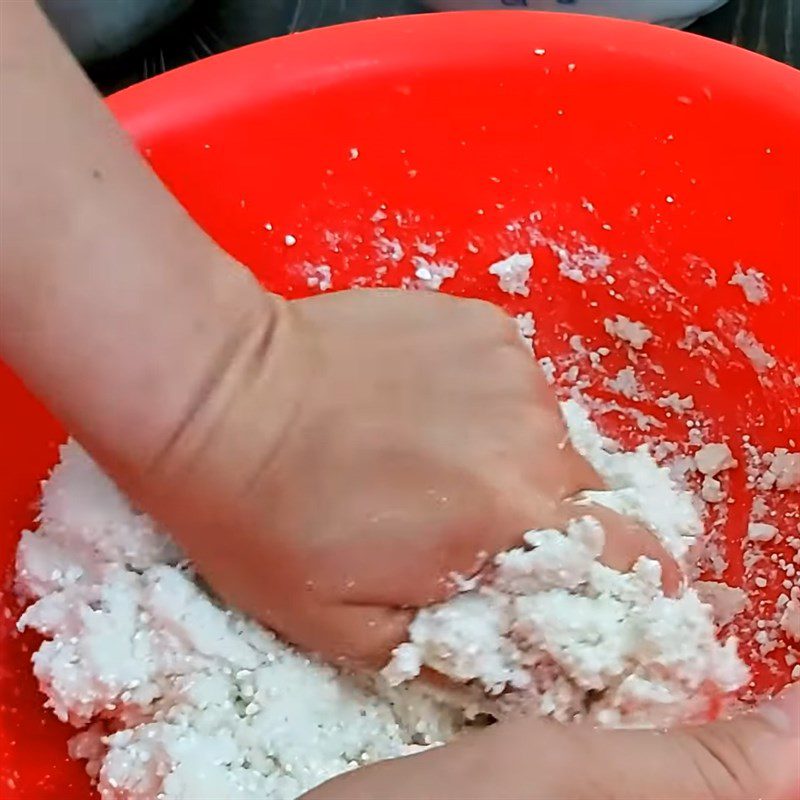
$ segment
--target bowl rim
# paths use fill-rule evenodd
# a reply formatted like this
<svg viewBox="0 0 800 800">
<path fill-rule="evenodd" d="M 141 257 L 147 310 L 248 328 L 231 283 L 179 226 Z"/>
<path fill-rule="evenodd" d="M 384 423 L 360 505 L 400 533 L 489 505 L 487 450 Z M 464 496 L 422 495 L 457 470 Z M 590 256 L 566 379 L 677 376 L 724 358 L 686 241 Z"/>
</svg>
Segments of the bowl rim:
<svg viewBox="0 0 800 800">
<path fill-rule="evenodd" d="M 389 76 L 435 68 L 450 69 L 484 63 L 489 67 L 526 56 L 546 55 L 553 66 L 578 60 L 582 51 L 603 52 L 609 58 L 633 59 L 643 67 L 666 68 L 681 72 L 711 92 L 749 95 L 755 106 L 766 105 L 786 113 L 787 119 L 800 127 L 800 70 L 744 48 L 692 33 L 641 22 L 590 15 L 536 11 L 519 14 L 490 10 L 425 13 L 355 21 L 289 34 L 249 44 L 178 67 L 113 94 L 107 100 L 112 111 L 136 138 L 161 132 L 173 119 L 184 127 L 250 105 L 259 98 L 272 101 L 302 93 L 315 93 L 354 77 L 382 74 Z"/>
</svg>

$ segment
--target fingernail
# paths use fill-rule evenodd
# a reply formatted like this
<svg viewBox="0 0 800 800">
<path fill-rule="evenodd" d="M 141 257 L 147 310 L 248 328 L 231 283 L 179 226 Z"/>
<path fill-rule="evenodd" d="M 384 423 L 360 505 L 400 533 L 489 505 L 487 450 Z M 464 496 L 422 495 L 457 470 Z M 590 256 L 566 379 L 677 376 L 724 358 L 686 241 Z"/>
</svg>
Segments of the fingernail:
<svg viewBox="0 0 800 800">
<path fill-rule="evenodd" d="M 758 708 L 759 713 L 778 731 L 794 738 L 800 738 L 800 684 L 790 684 L 777 695 L 761 703 Z"/>
</svg>

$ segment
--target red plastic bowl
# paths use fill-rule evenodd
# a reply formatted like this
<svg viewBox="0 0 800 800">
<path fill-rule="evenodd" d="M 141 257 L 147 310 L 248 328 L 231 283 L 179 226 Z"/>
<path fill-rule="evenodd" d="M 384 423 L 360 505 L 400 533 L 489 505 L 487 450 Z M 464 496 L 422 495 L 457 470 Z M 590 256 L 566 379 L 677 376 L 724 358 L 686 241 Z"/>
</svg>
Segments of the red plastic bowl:
<svg viewBox="0 0 800 800">
<path fill-rule="evenodd" d="M 666 368 L 669 387 L 694 398 L 712 420 L 712 433 L 729 436 L 738 455 L 745 431 L 767 448 L 800 439 L 798 390 L 788 373 L 800 363 L 798 224 L 800 220 L 800 77 L 794 70 L 741 50 L 682 33 L 618 21 L 564 15 L 475 13 L 373 21 L 300 34 L 220 55 L 135 86 L 111 99 L 112 108 L 161 177 L 203 227 L 274 289 L 294 298 L 309 292 L 301 262 L 331 264 L 336 288 L 375 280 L 377 224 L 411 252 L 415 238 L 439 235 L 438 256 L 457 259 L 463 266 L 447 290 L 493 299 L 515 312 L 533 309 L 539 321 L 538 350 L 566 354 L 568 333 L 579 333 L 595 346 L 605 343 L 602 318 L 619 312 L 647 322 L 658 337 L 647 349 Z M 12 613 L 3 618 L 2 723 L 5 757 L 0 796 L 24 798 L 86 798 L 89 785 L 81 766 L 66 759 L 69 731 L 46 712 L 27 663 L 32 639 L 14 637 Z M 2 563 L 8 577 L 19 530 L 33 521 L 39 481 L 51 465 L 62 430 L 7 370 L 1 372 L 0 389 L 6 408 L 0 420 L 5 456 L 0 504 Z M 527 226 L 532 212 L 541 212 L 540 228 L 548 237 L 584 237 L 612 255 L 615 285 L 596 279 L 581 285 L 559 276 L 552 253 L 538 246 L 532 299 L 511 301 L 486 274 L 486 266 L 502 252 L 531 248 Z M 752 332 L 779 362 L 767 387 L 738 350 L 714 366 L 720 387 L 707 384 L 703 362 L 675 345 L 686 322 L 713 329 L 717 321 Z M 732 477 L 735 497 L 726 529 L 733 582 L 741 578 L 741 538 L 747 516 L 745 481 L 741 468 Z M 739 288 L 726 285 L 736 261 L 766 273 L 773 289 L 770 303 L 747 305 Z M 789 679 L 780 667 L 758 670 L 758 688 L 774 688 Z M 407 253 L 382 279 L 393 286 L 412 273 Z M 686 438 L 685 423 L 667 419 L 666 436 Z M 770 585 L 754 598 L 766 609 L 780 587 Z M 615 431 L 634 441 L 642 435 L 618 419 Z M 785 509 L 797 509 L 797 494 L 785 493 Z M 718 287 L 706 284 L 710 267 L 718 274 Z M 646 380 L 659 389 L 657 373 Z M 11 593 L 4 604 L 16 611 Z"/>
</svg>

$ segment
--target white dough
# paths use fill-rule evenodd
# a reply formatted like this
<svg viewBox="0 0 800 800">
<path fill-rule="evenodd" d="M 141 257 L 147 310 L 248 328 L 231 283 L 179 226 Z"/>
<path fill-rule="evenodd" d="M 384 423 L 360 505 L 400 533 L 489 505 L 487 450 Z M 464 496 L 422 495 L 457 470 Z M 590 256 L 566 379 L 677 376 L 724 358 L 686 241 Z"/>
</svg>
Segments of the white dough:
<svg viewBox="0 0 800 800">
<path fill-rule="evenodd" d="M 524 546 L 496 556 L 491 582 L 466 590 L 452 600 L 420 611 L 411 625 L 409 642 L 401 645 L 386 670 L 392 681 L 415 678 L 426 665 L 459 682 L 477 683 L 490 695 L 502 695 L 501 702 L 530 704 L 564 722 L 584 716 L 604 725 L 630 726 L 675 724 L 706 712 L 714 692 L 727 693 L 741 687 L 749 673 L 738 655 L 736 641 L 717 642 L 714 610 L 690 588 L 677 598 L 666 597 L 660 587 L 660 564 L 642 557 L 631 572 L 624 575 L 597 562 L 604 546 L 604 530 L 591 516 L 571 522 L 565 534 L 555 530 L 530 531 L 524 538 Z M 701 529 L 690 495 L 672 486 L 667 469 L 659 468 L 643 447 L 634 453 L 614 452 L 577 402 L 562 403 L 572 440 L 612 487 L 610 492 L 586 492 L 591 499 L 648 523 L 675 557 L 681 559 Z"/>
<path fill-rule="evenodd" d="M 398 691 L 390 698 L 300 654 L 255 623 L 218 605 L 197 582 L 171 541 L 157 531 L 148 517 L 134 513 L 124 497 L 74 441 L 61 447 L 61 461 L 43 490 L 41 524 L 36 532 L 23 532 L 17 555 L 19 591 L 35 601 L 20 618 L 19 628 L 33 627 L 47 638 L 33 657 L 34 671 L 55 715 L 79 727 L 103 717 L 114 722 L 91 727 L 73 746 L 75 752 L 93 754 L 88 768 L 96 773 L 102 798 L 131 800 L 210 797 L 291 799 L 334 775 L 373 760 L 406 754 L 417 741 L 446 741 L 463 723 L 463 713 L 430 698 L 423 689 Z"/>
<path fill-rule="evenodd" d="M 499 717 L 521 705 L 564 721 L 587 716 L 603 725 L 650 725 L 680 722 L 705 711 L 711 694 L 733 691 L 748 678 L 733 641 L 717 643 L 712 610 L 690 589 L 678 598 L 666 598 L 659 588 L 659 564 L 641 558 L 631 573 L 624 575 L 599 564 L 605 533 L 590 515 L 572 522 L 565 533 L 554 530 L 529 531 L 521 546 L 496 556 L 493 578 L 484 584 L 466 579 L 454 600 L 420 611 L 384 673 L 387 681 L 352 678 L 304 656 L 243 615 L 221 607 L 197 579 L 176 546 L 144 515 L 137 513 L 76 442 L 61 447 L 61 460 L 43 489 L 40 527 L 23 533 L 17 556 L 19 591 L 32 602 L 18 623 L 37 630 L 47 639 L 33 656 L 34 671 L 53 713 L 83 730 L 70 744 L 73 757 L 84 758 L 104 800 L 196 800 L 213 796 L 257 800 L 290 800 L 340 772 L 450 740 L 477 712 L 487 711 Z M 636 518 L 656 532 L 669 552 L 680 561 L 702 529 L 690 495 L 678 489 L 643 447 L 629 453 L 601 435 L 580 404 L 572 400 L 562 405 L 572 441 L 603 477 L 610 491 L 585 493 L 577 502 L 598 503 Z M 413 679 L 427 665 L 466 685 L 463 693 L 436 694 Z M 533 318 L 521 317 L 522 333 L 533 334 Z M 794 630 L 789 608 L 784 627 Z"/>
</svg>

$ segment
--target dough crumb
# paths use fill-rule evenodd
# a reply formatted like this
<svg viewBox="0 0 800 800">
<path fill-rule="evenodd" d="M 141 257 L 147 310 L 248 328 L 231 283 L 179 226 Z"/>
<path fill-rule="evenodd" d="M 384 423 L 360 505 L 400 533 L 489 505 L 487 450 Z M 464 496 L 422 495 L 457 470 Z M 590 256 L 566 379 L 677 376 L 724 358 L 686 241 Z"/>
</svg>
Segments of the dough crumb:
<svg viewBox="0 0 800 800">
<path fill-rule="evenodd" d="M 431 261 L 423 256 L 412 256 L 411 261 L 415 271 L 415 276 L 418 280 L 420 285 L 430 290 L 437 291 L 440 289 L 444 281 L 454 277 L 458 270 L 458 265 L 454 262 L 443 261 L 439 262 Z"/>
<path fill-rule="evenodd" d="M 776 448 L 773 452 L 765 454 L 764 461 L 768 466 L 758 480 L 758 489 L 769 490 L 773 488 L 779 491 L 786 491 L 800 485 L 800 452 L 791 452 L 784 448 Z"/>
<path fill-rule="evenodd" d="M 405 252 L 403 247 L 399 240 L 395 238 L 389 238 L 385 236 L 379 236 L 375 242 L 376 248 L 381 256 L 395 262 L 399 262 L 404 258 Z"/>
<path fill-rule="evenodd" d="M 478 714 L 506 717 L 519 701 L 561 721 L 586 718 L 604 725 L 662 725 L 707 713 L 720 696 L 736 688 L 748 678 L 733 641 L 716 642 L 713 610 L 691 589 L 675 599 L 662 595 L 659 564 L 642 557 L 629 573 L 619 573 L 599 563 L 604 541 L 602 526 L 590 516 L 570 522 L 565 533 L 548 529 L 528 531 L 521 546 L 496 556 L 494 582 L 462 581 L 455 599 L 420 611 L 411 627 L 410 640 L 398 647 L 382 681 L 350 677 L 303 655 L 247 617 L 223 607 L 206 590 L 173 542 L 127 503 L 123 495 L 77 444 L 69 441 L 43 491 L 39 530 L 22 534 L 17 556 L 17 588 L 31 603 L 18 622 L 20 629 L 34 628 L 46 638 L 34 656 L 34 671 L 55 715 L 84 730 L 71 742 L 71 755 L 84 759 L 105 800 L 168 800 L 204 796 L 288 800 L 349 769 L 448 741 Z M 571 399 L 561 405 L 573 443 L 603 477 L 610 490 L 586 493 L 577 501 L 602 504 L 652 527 L 673 557 L 682 560 L 703 529 L 689 493 L 678 489 L 644 446 L 630 453 L 601 435 L 583 407 Z M 464 685 L 460 692 L 436 693 L 414 679 L 424 667 L 433 667 Z M 523 313 L 518 320 L 522 334 L 535 332 L 534 316 Z"/>
<path fill-rule="evenodd" d="M 734 343 L 739 350 L 745 355 L 752 365 L 756 372 L 761 373 L 765 372 L 773 368 L 777 363 L 776 359 L 772 356 L 756 338 L 753 334 L 744 330 L 738 330 L 734 337 Z"/>
<path fill-rule="evenodd" d="M 690 395 L 682 397 L 676 392 L 666 393 L 655 401 L 657 406 L 671 410 L 680 415 L 684 414 L 687 411 L 695 408 L 694 396 Z"/>
<path fill-rule="evenodd" d="M 330 290 L 332 287 L 332 274 L 331 267 L 327 264 L 320 264 L 316 265 L 308 263 L 304 264 L 304 271 L 306 275 L 306 281 L 309 288 L 316 288 L 323 292 Z"/>
<path fill-rule="evenodd" d="M 766 301 L 769 297 L 769 292 L 765 277 L 763 273 L 751 268 L 743 270 L 741 264 L 736 263 L 734 273 L 729 282 L 730 285 L 739 286 L 743 292 L 747 301 L 753 304 L 760 304 Z"/>
<path fill-rule="evenodd" d="M 747 594 L 740 588 L 732 587 L 720 582 L 712 581 L 696 581 L 693 586 L 701 600 L 712 607 L 716 624 L 723 627 L 728 624 L 747 607 Z"/>
<path fill-rule="evenodd" d="M 606 318 L 604 321 L 604 328 L 609 335 L 617 339 L 627 343 L 636 350 L 642 350 L 644 346 L 649 340 L 653 338 L 653 334 L 643 323 L 630 320 L 627 316 L 618 315 L 613 319 Z"/>
<path fill-rule="evenodd" d="M 706 475 L 703 479 L 701 487 L 701 496 L 704 501 L 714 504 L 723 502 L 726 498 L 721 482 L 710 475 Z"/>
<path fill-rule="evenodd" d="M 786 633 L 789 637 L 795 641 L 800 641 L 800 600 L 794 598 L 787 603 L 780 620 L 780 626 Z"/>
<path fill-rule="evenodd" d="M 533 257 L 529 254 L 514 253 L 510 256 L 494 263 L 489 268 L 489 273 L 498 277 L 498 284 L 500 289 L 509 294 L 517 294 L 525 297 L 529 296 L 530 290 L 528 284 L 531 269 L 533 265 Z"/>
<path fill-rule="evenodd" d="M 694 455 L 694 459 L 698 470 L 703 474 L 710 477 L 716 476 L 719 472 L 736 467 L 738 463 L 734 458 L 727 444 L 721 443 L 711 443 L 700 448 Z"/>
<path fill-rule="evenodd" d="M 206 590 L 173 542 L 161 533 L 149 518 L 135 511 L 111 481 L 73 440 L 60 449 L 60 461 L 44 486 L 38 531 L 24 531 L 17 551 L 17 589 L 32 602 L 18 621 L 19 629 L 33 628 L 46 638 L 33 657 L 34 672 L 54 714 L 82 730 L 71 742 L 71 756 L 85 759 L 103 800 L 180 800 L 204 797 L 291 800 L 333 776 L 367 763 L 414 752 L 419 742 L 436 743 L 449 740 L 467 721 L 464 703 L 434 698 L 427 688 L 415 685 L 394 690 L 340 673 L 299 653 L 252 620 L 219 604 Z"/>
<path fill-rule="evenodd" d="M 547 356 L 538 359 L 538 362 L 542 370 L 549 385 L 554 385 L 556 378 L 556 367 L 551 357 Z"/>
<path fill-rule="evenodd" d="M 622 395 L 632 400 L 640 400 L 646 393 L 639 381 L 632 367 L 628 366 L 619 371 L 614 378 L 604 380 L 604 385 L 611 391 Z"/>
<path fill-rule="evenodd" d="M 531 311 L 520 314 L 517 314 L 515 319 L 519 329 L 520 336 L 532 353 L 534 352 L 534 344 L 533 340 L 536 332 L 535 320 Z"/>
<path fill-rule="evenodd" d="M 747 537 L 750 541 L 757 542 L 765 542 L 772 541 L 778 533 L 777 527 L 766 523 L 758 522 L 750 522 L 747 531 Z"/>
<path fill-rule="evenodd" d="M 431 257 L 435 256 L 437 252 L 437 245 L 432 243 L 425 242 L 419 239 L 416 239 L 415 246 L 417 250 L 421 255 Z"/>
<path fill-rule="evenodd" d="M 469 687 L 477 684 L 490 696 L 511 704 L 515 696 L 562 721 L 583 717 L 605 725 L 669 724 L 702 712 L 716 692 L 730 692 L 747 680 L 747 670 L 737 656 L 735 639 L 717 643 L 714 616 L 723 612 L 704 603 L 692 588 L 678 598 L 666 598 L 660 588 L 660 564 L 642 557 L 630 573 L 620 573 L 598 563 L 604 542 L 603 528 L 590 516 L 569 524 L 565 534 L 555 530 L 532 530 L 524 536 L 524 545 L 496 556 L 492 580 L 443 603 L 420 611 L 411 625 L 409 639 L 396 653 L 396 660 L 410 663 L 415 673 L 423 664 Z M 685 554 L 688 543 L 701 528 L 689 496 L 676 489 L 644 448 L 634 453 L 612 452 L 580 406 L 571 400 L 562 405 L 574 445 L 587 457 L 612 488 L 606 492 L 585 492 L 584 498 L 650 522 L 668 549 Z M 646 493 L 640 487 L 660 481 L 667 492 L 661 501 L 655 501 L 655 488 Z M 717 596 L 729 591 L 728 606 L 735 610 L 739 593 L 729 587 L 716 589 Z M 672 528 L 678 520 L 670 515 L 678 506 L 688 538 Z M 394 659 L 387 668 L 395 679 L 403 670 Z M 416 648 L 417 659 L 410 658 L 406 644 Z"/>
</svg>

